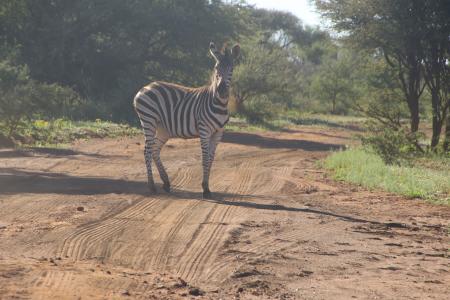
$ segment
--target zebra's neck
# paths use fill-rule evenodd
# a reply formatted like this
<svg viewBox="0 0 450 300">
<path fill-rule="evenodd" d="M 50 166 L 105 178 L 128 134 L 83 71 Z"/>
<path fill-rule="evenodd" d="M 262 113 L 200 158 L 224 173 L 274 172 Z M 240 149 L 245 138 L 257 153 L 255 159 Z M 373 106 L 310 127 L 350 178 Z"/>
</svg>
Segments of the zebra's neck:
<svg viewBox="0 0 450 300">
<path fill-rule="evenodd" d="M 228 94 L 225 98 L 220 97 L 220 96 L 217 90 L 217 86 L 215 82 L 214 82 L 209 86 L 208 91 L 210 93 L 212 101 L 216 104 L 221 105 L 219 106 L 227 107 L 229 98 Z"/>
</svg>

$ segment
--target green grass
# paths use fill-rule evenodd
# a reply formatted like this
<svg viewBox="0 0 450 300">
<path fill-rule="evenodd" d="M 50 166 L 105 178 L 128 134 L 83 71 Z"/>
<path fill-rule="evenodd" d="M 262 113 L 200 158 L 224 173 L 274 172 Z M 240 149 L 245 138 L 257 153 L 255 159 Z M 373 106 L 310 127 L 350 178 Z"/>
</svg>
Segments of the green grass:
<svg viewBox="0 0 450 300">
<path fill-rule="evenodd" d="M 225 128 L 226 131 L 252 132 L 259 131 L 279 131 L 293 125 L 292 123 L 286 120 L 279 119 L 265 122 L 258 124 L 249 124 L 245 119 L 237 117 L 231 117 Z"/>
<path fill-rule="evenodd" d="M 378 156 L 361 148 L 337 152 L 334 153 L 325 160 L 324 165 L 327 169 L 331 170 L 335 179 L 360 185 L 370 189 L 379 189 L 413 198 L 422 198 L 437 203 L 450 205 L 450 168 L 442 168 L 432 169 L 422 164 L 410 167 L 404 166 L 390 166 L 385 164 Z M 447 159 L 443 159 L 443 164 L 449 163 Z M 432 164 L 436 163 L 435 158 Z"/>
<path fill-rule="evenodd" d="M 295 111 L 291 111 L 287 113 L 285 118 L 293 124 L 298 125 L 302 125 L 317 126 L 325 128 L 329 127 L 334 128 L 357 129 L 361 129 L 363 126 L 363 124 L 367 119 L 363 117 L 349 116 L 331 115 L 319 114 L 299 113 Z"/>
<path fill-rule="evenodd" d="M 79 139 L 102 138 L 108 137 L 133 136 L 141 133 L 141 130 L 125 124 L 118 124 L 97 119 L 96 121 L 73 121 L 60 119 L 50 121 L 38 120 L 24 123 L 14 137 L 15 142 L 18 146 L 45 147 L 64 147 L 74 141 Z"/>
<path fill-rule="evenodd" d="M 362 124 L 366 119 L 361 117 L 349 116 L 326 115 L 320 114 L 312 114 L 300 113 L 296 111 L 289 111 L 284 115 L 272 120 L 268 120 L 263 123 L 257 124 L 250 124 L 242 117 L 235 116 L 230 118 L 230 120 L 225 129 L 228 131 L 280 131 L 297 125 L 318 127 L 323 128 L 337 128 L 355 130 L 359 130 L 363 127 Z"/>
</svg>

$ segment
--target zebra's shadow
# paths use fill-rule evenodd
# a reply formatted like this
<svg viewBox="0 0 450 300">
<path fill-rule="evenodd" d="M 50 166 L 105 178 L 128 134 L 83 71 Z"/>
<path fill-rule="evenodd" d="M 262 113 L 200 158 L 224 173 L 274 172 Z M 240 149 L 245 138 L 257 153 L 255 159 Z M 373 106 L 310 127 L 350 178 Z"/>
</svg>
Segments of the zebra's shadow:
<svg viewBox="0 0 450 300">
<path fill-rule="evenodd" d="M 207 198 L 203 198 L 203 194 L 201 191 L 197 191 L 185 190 L 177 188 L 172 188 L 171 193 L 166 193 L 162 191 L 162 188 L 159 188 L 160 193 L 164 193 L 175 197 L 179 199 L 200 200 L 212 202 L 217 201 L 217 202 L 230 201 L 239 201 L 239 199 L 255 199 L 260 198 L 258 199 L 266 198 L 265 196 L 233 193 L 211 191 L 211 197 Z"/>
<path fill-rule="evenodd" d="M 198 200 L 221 205 L 243 207 L 243 208 L 260 210 L 281 211 L 302 213 L 326 216 L 328 216 L 348 222 L 357 223 L 365 223 L 383 226 L 389 228 L 408 228 L 406 224 L 395 222 L 388 222 L 388 223 L 365 219 L 354 216 L 340 214 L 330 211 L 323 210 L 319 208 L 301 207 L 291 207 L 279 204 L 273 204 L 274 200 L 277 200 L 272 196 L 254 195 L 220 192 L 212 192 L 212 197 L 208 199 L 202 197 L 202 192 L 195 192 L 176 189 L 171 193 L 176 197 L 181 199 Z"/>
<path fill-rule="evenodd" d="M 149 195 L 148 187 L 146 182 L 135 181 L 122 179 L 97 177 L 92 177 L 76 176 L 60 173 L 37 171 L 33 171 L 11 168 L 0 168 L 0 195 L 10 195 L 26 193 L 39 194 L 87 195 L 98 195 L 115 193 L 120 194 Z"/>
<path fill-rule="evenodd" d="M 162 185 L 157 185 L 158 193 L 152 194 L 149 192 L 147 183 L 143 181 L 133 181 L 118 179 L 113 179 L 94 177 L 82 177 L 70 176 L 66 174 L 46 172 L 33 172 L 9 168 L 0 168 L 0 195 L 11 195 L 25 193 L 46 194 L 50 193 L 72 195 L 99 195 L 113 193 L 119 194 L 140 195 L 165 201 L 181 200 L 190 201 L 202 201 L 222 205 L 241 207 L 249 209 L 279 211 L 314 214 L 330 216 L 349 222 L 377 224 L 383 225 L 389 227 L 404 227 L 404 224 L 396 223 L 386 223 L 362 219 L 357 217 L 345 215 L 323 210 L 319 208 L 307 208 L 291 207 L 279 204 L 273 204 L 276 199 L 274 196 L 252 195 L 222 192 L 212 192 L 212 199 L 203 199 L 201 191 L 191 191 L 174 188 L 171 193 L 162 192 Z"/>
</svg>

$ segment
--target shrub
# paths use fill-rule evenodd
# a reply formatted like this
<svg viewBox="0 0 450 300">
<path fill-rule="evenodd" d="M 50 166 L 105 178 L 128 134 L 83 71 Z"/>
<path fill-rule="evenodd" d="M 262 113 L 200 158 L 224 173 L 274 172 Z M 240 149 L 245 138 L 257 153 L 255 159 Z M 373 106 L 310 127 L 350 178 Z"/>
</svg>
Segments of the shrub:
<svg viewBox="0 0 450 300">
<path fill-rule="evenodd" d="M 420 133 L 408 133 L 402 128 L 394 129 L 385 125 L 380 128 L 370 130 L 371 133 L 367 136 L 361 136 L 362 144 L 372 149 L 384 162 L 389 165 L 395 164 L 399 165 L 403 163 L 407 162 L 420 152 L 420 148 L 417 140 L 422 136 Z"/>
<path fill-rule="evenodd" d="M 277 116 L 278 112 L 276 105 L 267 100 L 262 97 L 262 99 L 254 100 L 249 100 L 245 105 L 242 112 L 241 112 L 245 117 L 248 123 L 253 124 L 263 124 L 268 121 L 272 120 Z"/>
<path fill-rule="evenodd" d="M 39 83 L 33 80 L 29 76 L 29 71 L 27 67 L 22 65 L 14 65 L 8 60 L 0 61 L 0 129 L 7 138 L 11 138 L 26 127 L 26 123 L 33 118 L 44 118 L 48 119 L 52 118 L 72 116 L 82 103 L 81 99 L 72 89 L 54 84 Z"/>
</svg>

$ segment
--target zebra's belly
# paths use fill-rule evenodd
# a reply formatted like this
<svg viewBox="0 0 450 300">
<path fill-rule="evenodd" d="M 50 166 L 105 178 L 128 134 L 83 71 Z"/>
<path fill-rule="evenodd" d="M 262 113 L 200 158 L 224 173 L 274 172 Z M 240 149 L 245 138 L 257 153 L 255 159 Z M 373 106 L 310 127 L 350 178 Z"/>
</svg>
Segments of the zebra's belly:
<svg viewBox="0 0 450 300">
<path fill-rule="evenodd" d="M 190 139 L 198 138 L 199 137 L 199 133 L 197 132 L 192 135 L 186 134 L 178 134 L 174 133 L 170 135 L 171 138 L 175 138 Z"/>
<path fill-rule="evenodd" d="M 164 127 L 159 124 L 157 128 L 156 129 L 156 134 L 158 137 L 162 137 L 164 139 L 178 138 L 185 139 L 194 139 L 199 137 L 198 133 L 196 133 L 192 135 L 184 135 L 176 134 L 175 132 L 171 132 L 171 131 Z"/>
<path fill-rule="evenodd" d="M 199 133 L 197 129 L 196 128 L 192 128 L 189 130 L 186 129 L 186 127 L 176 130 L 173 128 L 166 128 L 166 127 L 159 124 L 157 128 L 157 134 L 163 135 L 167 135 L 168 138 L 173 138 L 192 139 L 197 138 L 199 137 Z"/>
</svg>

